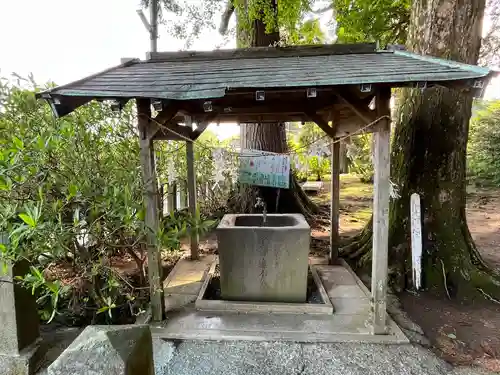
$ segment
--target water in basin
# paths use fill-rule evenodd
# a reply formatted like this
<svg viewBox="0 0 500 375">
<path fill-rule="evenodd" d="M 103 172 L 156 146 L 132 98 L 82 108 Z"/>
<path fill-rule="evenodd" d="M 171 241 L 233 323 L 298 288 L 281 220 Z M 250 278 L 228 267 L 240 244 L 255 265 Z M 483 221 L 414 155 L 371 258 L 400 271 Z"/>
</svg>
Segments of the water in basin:
<svg viewBox="0 0 500 375">
<path fill-rule="evenodd" d="M 265 224 L 262 216 L 240 216 L 236 217 L 234 224 L 235 227 L 263 227 L 261 226 L 270 227 L 291 227 L 297 225 L 297 221 L 295 218 L 287 216 L 277 216 L 267 215 Z"/>
</svg>

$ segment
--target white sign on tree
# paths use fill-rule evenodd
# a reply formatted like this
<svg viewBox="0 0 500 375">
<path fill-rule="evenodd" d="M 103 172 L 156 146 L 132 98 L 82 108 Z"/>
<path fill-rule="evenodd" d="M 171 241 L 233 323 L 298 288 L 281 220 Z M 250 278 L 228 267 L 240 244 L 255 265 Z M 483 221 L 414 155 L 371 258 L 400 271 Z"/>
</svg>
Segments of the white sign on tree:
<svg viewBox="0 0 500 375">
<path fill-rule="evenodd" d="M 290 172 L 290 155 L 272 153 L 255 150 L 243 150 L 240 156 L 240 165 L 239 182 L 246 184 L 279 188 L 289 188 Z"/>
</svg>

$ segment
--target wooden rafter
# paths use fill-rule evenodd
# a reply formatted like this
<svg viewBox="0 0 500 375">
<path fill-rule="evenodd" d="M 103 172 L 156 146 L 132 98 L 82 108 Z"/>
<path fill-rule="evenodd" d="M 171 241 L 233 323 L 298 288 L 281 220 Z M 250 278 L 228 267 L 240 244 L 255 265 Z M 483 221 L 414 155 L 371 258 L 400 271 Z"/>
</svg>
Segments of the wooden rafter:
<svg viewBox="0 0 500 375">
<path fill-rule="evenodd" d="M 179 110 L 179 106 L 176 104 L 171 104 L 167 105 L 163 110 L 158 113 L 154 120 L 162 124 L 163 124 L 171 120 L 172 120 Z"/>
<path fill-rule="evenodd" d="M 218 115 L 219 114 L 215 112 L 211 112 L 206 115 L 202 120 L 198 122 L 197 127 L 192 133 L 192 138 L 194 142 L 206 129 L 209 125 Z"/>
<path fill-rule="evenodd" d="M 335 138 L 336 130 L 334 127 L 330 126 L 326 120 L 320 115 L 313 111 L 310 111 L 305 114 L 310 118 L 311 122 L 312 121 L 318 125 L 324 132 L 332 138 Z"/>
<path fill-rule="evenodd" d="M 375 114 L 369 110 L 368 105 L 365 100 L 358 99 L 346 92 L 347 93 L 336 93 L 337 97 L 347 106 L 366 124 L 373 122 L 376 118 Z"/>
</svg>

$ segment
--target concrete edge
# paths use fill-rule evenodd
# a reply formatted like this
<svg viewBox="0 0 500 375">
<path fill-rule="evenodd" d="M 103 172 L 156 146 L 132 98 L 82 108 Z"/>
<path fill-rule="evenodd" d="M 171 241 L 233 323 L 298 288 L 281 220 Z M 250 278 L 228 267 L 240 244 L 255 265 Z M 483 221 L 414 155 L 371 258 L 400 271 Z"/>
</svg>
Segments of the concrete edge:
<svg viewBox="0 0 500 375">
<path fill-rule="evenodd" d="M 222 311 L 242 313 L 262 312 L 275 313 L 321 315 L 330 315 L 334 313 L 334 308 L 324 287 L 322 281 L 313 265 L 307 264 L 310 270 L 319 292 L 323 301 L 323 304 L 291 303 L 265 302 L 231 301 L 217 300 L 207 300 L 203 298 L 211 278 L 214 274 L 218 259 L 217 257 L 212 264 L 206 276 L 199 293 L 195 301 L 195 309 L 201 311 Z"/>
<path fill-rule="evenodd" d="M 220 231 L 229 230 L 242 229 L 246 229 L 246 230 L 258 228 L 260 230 L 270 230 L 287 231 L 291 229 L 301 229 L 310 231 L 310 226 L 305 218 L 302 214 L 267 214 L 267 217 L 280 217 L 287 216 L 291 217 L 296 220 L 296 224 L 291 226 L 279 227 L 273 227 L 261 226 L 257 227 L 249 226 L 235 226 L 236 219 L 243 216 L 248 217 L 262 217 L 262 214 L 225 214 L 217 226 L 216 229 Z"/>
<path fill-rule="evenodd" d="M 335 309 L 325 289 L 322 281 L 321 278 L 318 273 L 315 265 L 310 264 L 308 265 L 315 283 L 316 283 L 317 287 L 322 299 L 325 304 L 331 306 L 332 312 L 333 314 L 335 311 Z"/>
<path fill-rule="evenodd" d="M 195 340 L 218 341 L 254 341 L 267 342 L 272 341 L 304 343 L 331 343 L 352 342 L 363 343 L 386 344 L 390 345 L 395 344 L 409 344 L 408 340 L 395 335 L 373 335 L 349 333 L 338 333 L 334 334 L 328 333 L 310 333 L 304 334 L 304 332 L 269 332 L 247 331 L 239 330 L 235 331 L 229 330 L 218 330 L 215 332 L 212 330 L 199 330 L 180 332 L 166 332 L 160 328 L 152 328 L 152 337 L 167 340 Z"/>
<path fill-rule="evenodd" d="M 212 276 L 215 272 L 216 265 L 218 264 L 218 256 L 216 256 L 210 267 L 208 271 L 209 272 L 204 275 L 204 280 L 201 287 L 195 302 L 195 307 L 197 307 L 198 303 L 201 301 L 203 301 L 203 297 L 209 284 L 210 280 Z"/>
<path fill-rule="evenodd" d="M 388 320 L 387 325 L 392 335 L 397 336 L 401 341 L 401 343 L 409 343 L 411 342 L 408 337 L 407 337 L 399 326 L 394 320 L 391 316 L 387 310 L 387 316 Z M 344 259 L 340 258 L 339 260 L 341 265 L 348 270 L 348 271 L 354 278 L 356 282 L 361 289 L 371 301 L 371 292 L 353 270 L 350 266 Z M 383 335 L 386 336 L 388 335 Z"/>
<path fill-rule="evenodd" d="M 344 267 L 354 278 L 356 282 L 368 299 L 372 298 L 371 297 L 371 292 L 352 269 L 348 263 L 343 259 L 339 257 L 339 261 L 340 265 Z"/>
</svg>

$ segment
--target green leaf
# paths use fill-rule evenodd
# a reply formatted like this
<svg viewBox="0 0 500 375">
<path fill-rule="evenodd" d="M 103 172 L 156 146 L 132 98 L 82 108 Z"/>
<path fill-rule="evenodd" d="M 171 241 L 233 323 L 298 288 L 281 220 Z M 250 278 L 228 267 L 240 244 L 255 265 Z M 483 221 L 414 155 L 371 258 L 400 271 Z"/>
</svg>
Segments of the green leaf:
<svg viewBox="0 0 500 375">
<path fill-rule="evenodd" d="M 101 307 L 101 308 L 97 310 L 97 314 L 100 314 L 109 310 L 111 308 L 108 306 L 105 306 Z"/>
<path fill-rule="evenodd" d="M 70 184 L 68 188 L 68 190 L 70 197 L 73 197 L 77 195 L 78 191 L 78 187 L 76 185 L 72 184 Z"/>
<path fill-rule="evenodd" d="M 12 140 L 17 149 L 23 150 L 22 149 L 24 148 L 24 144 L 22 140 L 15 136 L 13 136 Z"/>
<path fill-rule="evenodd" d="M 23 213 L 22 213 L 18 215 L 26 224 L 33 228 L 36 226 L 36 222 L 35 221 L 32 217 L 27 214 Z"/>
</svg>

